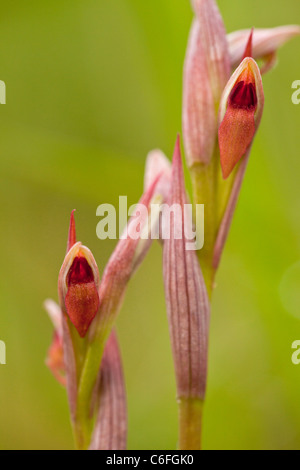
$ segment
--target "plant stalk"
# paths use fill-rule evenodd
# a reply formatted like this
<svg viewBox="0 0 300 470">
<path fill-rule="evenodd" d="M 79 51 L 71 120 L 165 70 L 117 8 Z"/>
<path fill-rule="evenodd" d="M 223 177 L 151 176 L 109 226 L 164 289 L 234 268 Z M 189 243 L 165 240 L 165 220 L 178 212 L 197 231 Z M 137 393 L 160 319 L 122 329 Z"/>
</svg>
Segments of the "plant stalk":
<svg viewBox="0 0 300 470">
<path fill-rule="evenodd" d="M 178 400 L 179 418 L 179 435 L 178 450 L 201 450 L 202 421 L 203 409 L 203 401 L 199 399 L 195 398 L 182 398 Z"/>
</svg>

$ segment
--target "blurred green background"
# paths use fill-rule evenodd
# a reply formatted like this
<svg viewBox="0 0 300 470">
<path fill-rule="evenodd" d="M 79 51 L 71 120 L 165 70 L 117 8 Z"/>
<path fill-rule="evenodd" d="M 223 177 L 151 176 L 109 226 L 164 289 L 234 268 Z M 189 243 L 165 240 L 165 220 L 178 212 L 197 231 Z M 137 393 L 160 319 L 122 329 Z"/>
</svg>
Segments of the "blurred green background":
<svg viewBox="0 0 300 470">
<path fill-rule="evenodd" d="M 176 135 L 181 128 L 182 67 L 192 14 L 189 0 L 52 0 L 48 2 L 0 1 L 0 77 L 7 85 L 7 104 L 0 109 L 1 148 L 0 165 L 1 224 L 0 238 L 2 248 L 0 281 L 0 338 L 7 346 L 7 365 L 0 366 L 0 449 L 61 449 L 73 447 L 65 392 L 54 380 L 43 363 L 52 335 L 52 327 L 42 307 L 45 297 L 57 298 L 57 277 L 65 252 L 69 213 L 75 207 L 78 237 L 93 250 L 101 272 L 113 249 L 114 242 L 96 240 L 96 207 L 102 203 L 117 204 L 119 195 L 128 195 L 130 204 L 136 202 L 142 191 L 144 162 L 148 150 L 159 146 L 171 157 Z M 264 78 L 266 101 L 264 117 L 255 143 L 237 211 L 217 281 L 212 314 L 207 398 L 203 436 L 205 449 L 300 449 L 300 367 L 291 363 L 292 342 L 300 338 L 300 191 L 299 187 L 300 171 L 299 146 L 300 107 L 291 103 L 291 83 L 300 78 L 300 38 L 281 49 L 279 66 Z M 177 441 L 177 415 L 173 372 L 163 291 L 160 247 L 155 243 L 144 264 L 130 284 L 118 324 L 128 393 L 130 449 L 174 449 Z M 260 0 L 219 0 L 227 31 L 253 26 L 268 27 L 287 23 L 300 23 L 300 0 L 264 2 Z"/>
</svg>

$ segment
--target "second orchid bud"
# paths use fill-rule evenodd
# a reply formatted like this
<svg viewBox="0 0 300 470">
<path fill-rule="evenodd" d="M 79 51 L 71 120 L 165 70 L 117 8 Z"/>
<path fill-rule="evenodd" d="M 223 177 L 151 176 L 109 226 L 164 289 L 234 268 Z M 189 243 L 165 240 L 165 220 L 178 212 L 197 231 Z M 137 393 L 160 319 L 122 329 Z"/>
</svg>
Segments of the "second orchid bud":
<svg viewBox="0 0 300 470">
<path fill-rule="evenodd" d="M 226 86 L 221 99 L 219 114 L 219 141 L 221 165 L 224 179 L 228 178 L 236 165 L 245 154 L 250 147 L 261 120 L 264 104 L 264 95 L 260 71 L 256 62 L 250 57 L 246 57 L 233 74 Z"/>
<path fill-rule="evenodd" d="M 81 337 L 85 337 L 89 327 L 97 312 L 99 307 L 99 296 L 98 292 L 99 284 L 99 274 L 96 262 L 90 250 L 78 242 L 69 250 L 66 256 L 59 275 L 59 294 L 61 306 L 63 310 L 68 316 L 70 320 L 75 327 Z"/>
</svg>

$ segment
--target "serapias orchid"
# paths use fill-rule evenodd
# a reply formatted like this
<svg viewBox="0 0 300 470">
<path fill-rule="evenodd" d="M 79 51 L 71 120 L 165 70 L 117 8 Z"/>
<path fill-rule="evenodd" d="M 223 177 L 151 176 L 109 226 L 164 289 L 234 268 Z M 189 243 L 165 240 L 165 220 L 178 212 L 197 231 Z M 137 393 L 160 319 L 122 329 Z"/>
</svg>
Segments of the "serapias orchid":
<svg viewBox="0 0 300 470">
<path fill-rule="evenodd" d="M 175 372 L 179 417 L 179 449 L 201 449 L 202 415 L 207 383 L 210 301 L 215 285 L 214 281 L 239 196 L 253 141 L 261 120 L 264 107 L 264 94 L 261 76 L 274 65 L 277 49 L 292 37 L 300 34 L 299 26 L 287 26 L 271 29 L 242 30 L 227 35 L 216 0 L 191 0 L 194 15 L 184 65 L 182 122 L 186 162 L 191 176 L 193 195 L 193 213 L 189 220 L 170 218 L 170 237 L 163 240 L 163 270 L 166 302 Z M 46 308 L 54 324 L 54 335 L 46 362 L 55 377 L 67 387 L 72 422 L 77 448 L 114 450 L 126 448 L 127 422 L 125 390 L 120 353 L 114 327 L 129 281 L 145 257 L 151 244 L 151 239 L 143 236 L 159 219 L 151 213 L 152 202 L 166 203 L 183 209 L 188 199 L 185 187 L 179 139 L 176 144 L 171 170 L 168 160 L 160 150 L 152 151 L 147 158 L 143 195 L 139 202 L 147 209 L 137 223 L 133 215 L 103 271 L 101 280 L 96 262 L 90 250 L 76 240 L 74 213 L 71 214 L 67 251 L 59 276 L 58 286 L 60 306 L 47 300 Z M 193 216 L 195 222 L 198 204 L 205 204 L 204 248 L 197 252 L 186 249 L 186 226 Z M 139 230 L 136 237 L 129 236 L 139 225 Z"/>
</svg>

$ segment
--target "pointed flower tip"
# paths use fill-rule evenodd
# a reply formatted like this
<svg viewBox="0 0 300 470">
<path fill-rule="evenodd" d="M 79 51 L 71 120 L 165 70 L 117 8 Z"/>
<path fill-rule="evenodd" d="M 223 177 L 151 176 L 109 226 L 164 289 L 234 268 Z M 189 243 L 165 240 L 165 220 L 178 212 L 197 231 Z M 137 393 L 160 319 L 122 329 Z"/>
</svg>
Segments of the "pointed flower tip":
<svg viewBox="0 0 300 470">
<path fill-rule="evenodd" d="M 219 120 L 220 124 L 218 133 L 219 141 L 220 155 L 223 178 L 226 179 L 231 173 L 236 165 L 245 154 L 251 145 L 255 134 L 258 128 L 262 115 L 264 103 L 264 96 L 260 72 L 258 67 L 254 59 L 247 57 L 242 62 L 238 68 L 234 73 L 226 86 L 221 100 L 219 114 Z"/>
<path fill-rule="evenodd" d="M 253 56 L 253 38 L 254 28 L 252 28 L 250 34 L 246 47 L 243 58 L 244 59 L 248 57 L 252 58 Z"/>
<path fill-rule="evenodd" d="M 76 242 L 76 229 L 75 222 L 74 213 L 76 210 L 75 208 L 71 213 L 70 220 L 69 231 L 68 235 L 67 252 L 69 251 Z"/>
<path fill-rule="evenodd" d="M 99 308 L 99 298 L 98 289 L 100 281 L 97 265 L 92 254 L 89 249 L 83 246 L 78 241 L 70 250 L 66 256 L 59 275 L 59 289 L 60 301 L 63 311 L 65 311 L 81 337 L 85 337 L 91 323 L 96 315 Z"/>
</svg>

